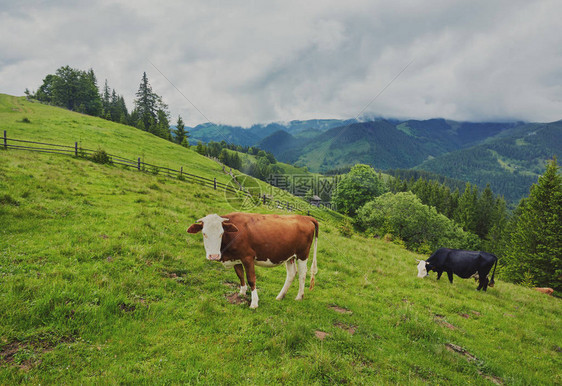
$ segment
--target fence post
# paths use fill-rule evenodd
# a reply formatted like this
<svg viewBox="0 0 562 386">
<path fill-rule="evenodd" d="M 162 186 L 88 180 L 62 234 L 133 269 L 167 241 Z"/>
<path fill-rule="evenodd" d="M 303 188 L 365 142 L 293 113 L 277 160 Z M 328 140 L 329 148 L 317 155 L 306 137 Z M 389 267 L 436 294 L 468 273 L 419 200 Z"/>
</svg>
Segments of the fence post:
<svg viewBox="0 0 562 386">
<path fill-rule="evenodd" d="M 266 196 L 264 193 L 263 198 L 263 204 L 266 205 Z"/>
<path fill-rule="evenodd" d="M 183 165 L 180 169 L 180 179 L 182 177 L 183 171 Z"/>
<path fill-rule="evenodd" d="M 217 185 L 216 176 L 214 179 L 214 189 L 216 190 L 217 189 Z"/>
<path fill-rule="evenodd" d="M 141 159 L 139 156 L 138 161 L 137 167 L 140 172 L 141 168 Z"/>
<path fill-rule="evenodd" d="M 75 144 L 75 157 L 78 157 L 78 145 L 76 141 Z"/>
<path fill-rule="evenodd" d="M 8 131 L 4 130 L 4 149 L 7 149 L 7 132 Z"/>
</svg>

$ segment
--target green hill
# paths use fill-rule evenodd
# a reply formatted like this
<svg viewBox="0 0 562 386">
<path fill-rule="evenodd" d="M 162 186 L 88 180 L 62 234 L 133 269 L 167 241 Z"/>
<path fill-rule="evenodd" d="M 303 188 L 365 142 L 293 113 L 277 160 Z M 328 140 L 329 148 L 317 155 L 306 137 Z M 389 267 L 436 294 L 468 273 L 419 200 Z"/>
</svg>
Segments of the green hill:
<svg viewBox="0 0 562 386">
<path fill-rule="evenodd" d="M 342 237 L 337 219 L 326 212 L 321 213 L 318 255 L 319 270 L 314 291 L 306 291 L 303 302 L 293 301 L 297 288 L 294 282 L 285 301 L 274 300 L 285 279 L 284 268 L 256 269 L 261 306 L 255 311 L 248 309 L 249 298 L 238 304 L 235 272 L 205 259 L 201 236 L 185 233 L 189 224 L 208 213 L 226 214 L 234 209 L 222 192 L 188 182 L 68 156 L 0 149 L 0 384 L 76 383 L 331 384 L 429 383 L 464 384 L 554 384 L 562 382 L 561 336 L 559 326 L 562 318 L 559 300 L 500 280 L 486 293 L 476 292 L 474 281 L 455 278 L 455 283 L 416 278 L 416 255 L 392 243 L 359 235 Z M 82 139 L 84 144 L 99 144 L 110 152 L 134 156 L 145 150 L 145 157 L 156 163 L 192 165 L 201 175 L 223 177 L 217 164 L 188 150 L 128 127 L 7 96 L 0 96 L 0 122 L 13 136 L 66 143 Z M 251 211 L 285 213 L 281 210 L 258 206 Z"/>
<path fill-rule="evenodd" d="M 562 157 L 562 121 L 550 123 L 538 123 L 528 124 L 504 131 L 481 144 L 465 149 L 445 154 L 439 157 L 428 160 L 416 167 L 416 169 L 429 171 L 451 178 L 465 180 L 483 187 L 489 182 L 495 193 L 503 194 L 508 200 L 517 201 L 528 194 L 529 188 L 545 170 L 546 161 L 554 156 Z"/>
<path fill-rule="evenodd" d="M 300 165 L 307 165 L 312 171 L 323 171 L 361 163 L 370 164 L 380 169 L 397 168 L 406 168 L 422 162 L 428 155 L 427 151 L 419 147 L 417 141 L 412 137 L 398 130 L 391 124 L 385 121 L 373 121 L 375 122 L 356 123 L 346 126 L 333 128 L 319 135 L 304 142 L 296 149 L 285 152 L 294 157 L 288 161 L 296 162 Z"/>
</svg>

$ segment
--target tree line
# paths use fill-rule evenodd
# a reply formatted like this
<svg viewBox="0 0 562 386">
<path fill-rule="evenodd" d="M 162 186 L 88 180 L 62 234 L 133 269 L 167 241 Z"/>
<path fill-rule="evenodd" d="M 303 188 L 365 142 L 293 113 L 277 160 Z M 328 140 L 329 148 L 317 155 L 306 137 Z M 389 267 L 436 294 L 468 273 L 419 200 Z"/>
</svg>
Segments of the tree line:
<svg viewBox="0 0 562 386">
<path fill-rule="evenodd" d="M 246 174 L 264 181 L 270 182 L 270 176 L 276 174 L 280 174 L 284 172 L 282 168 L 278 165 L 275 157 L 271 152 L 263 150 L 255 146 L 245 146 L 230 144 L 225 141 L 218 142 L 212 141 L 206 144 L 199 141 L 195 149 L 198 154 L 216 158 L 225 165 L 238 170 Z M 239 154 L 247 154 L 255 157 L 255 162 L 249 157 L 241 158 Z"/>
<path fill-rule="evenodd" d="M 333 201 L 338 211 L 351 216 L 357 229 L 379 237 L 388 235 L 411 250 L 428 254 L 440 247 L 445 247 L 476 250 L 485 250 L 498 255 L 500 271 L 505 280 L 532 286 L 548 286 L 562 292 L 562 180 L 556 158 L 547 162 L 546 171 L 531 188 L 528 197 L 522 199 L 512 213 L 508 212 L 504 198 L 494 194 L 488 184 L 481 192 L 475 185 L 467 183 L 463 192 L 456 188 L 453 192 L 448 186 L 435 180 L 415 179 L 404 180 L 392 177 L 384 181 L 381 175 L 368 165 L 356 165 L 345 175 L 337 186 Z"/>
<path fill-rule="evenodd" d="M 134 108 L 129 112 L 123 96 L 117 93 L 115 89 L 111 89 L 106 79 L 102 91 L 100 91 L 93 68 L 85 71 L 67 66 L 62 66 L 53 74 L 48 74 L 35 92 L 24 90 L 27 97 L 32 98 L 44 103 L 123 124 L 132 126 L 160 137 L 187 147 L 188 145 L 189 132 L 185 128 L 182 118 L 178 115 L 176 128 L 173 132 L 170 128 L 170 113 L 161 96 L 154 92 L 149 82 L 146 72 L 143 73 L 138 90 L 135 95 Z"/>
</svg>

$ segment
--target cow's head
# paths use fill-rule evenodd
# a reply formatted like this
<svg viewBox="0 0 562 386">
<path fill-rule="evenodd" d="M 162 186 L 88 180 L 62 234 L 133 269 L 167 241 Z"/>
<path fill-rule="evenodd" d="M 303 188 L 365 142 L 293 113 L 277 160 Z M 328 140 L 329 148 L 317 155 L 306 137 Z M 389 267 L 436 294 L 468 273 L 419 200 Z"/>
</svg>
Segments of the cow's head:
<svg viewBox="0 0 562 386">
<path fill-rule="evenodd" d="M 427 265 L 426 261 L 422 260 L 417 260 L 418 262 L 417 269 L 418 267 L 418 275 L 416 275 L 420 278 L 423 278 L 427 276 L 428 276 Z"/>
<path fill-rule="evenodd" d="M 202 231 L 205 250 L 207 259 L 213 261 L 217 261 L 221 259 L 221 247 L 222 237 L 225 231 L 228 232 L 238 232 L 238 228 L 234 224 L 226 222 L 229 219 L 220 217 L 216 214 L 210 214 L 190 226 L 187 230 L 188 233 L 197 233 Z"/>
</svg>

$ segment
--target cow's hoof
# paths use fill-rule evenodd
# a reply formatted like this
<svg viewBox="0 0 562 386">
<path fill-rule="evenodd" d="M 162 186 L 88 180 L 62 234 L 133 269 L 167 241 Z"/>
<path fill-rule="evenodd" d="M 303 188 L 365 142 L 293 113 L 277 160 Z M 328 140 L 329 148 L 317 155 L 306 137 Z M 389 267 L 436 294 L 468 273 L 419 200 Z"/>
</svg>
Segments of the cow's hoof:
<svg viewBox="0 0 562 386">
<path fill-rule="evenodd" d="M 303 299 L 303 295 L 297 295 L 295 299 L 295 300 L 299 301 Z"/>
<path fill-rule="evenodd" d="M 276 300 L 280 300 L 279 301 L 284 299 L 285 295 L 278 295 L 276 298 Z"/>
<path fill-rule="evenodd" d="M 257 303 L 253 304 L 255 303 L 251 303 L 250 306 L 251 309 L 256 309 L 258 308 L 258 304 Z"/>
</svg>

